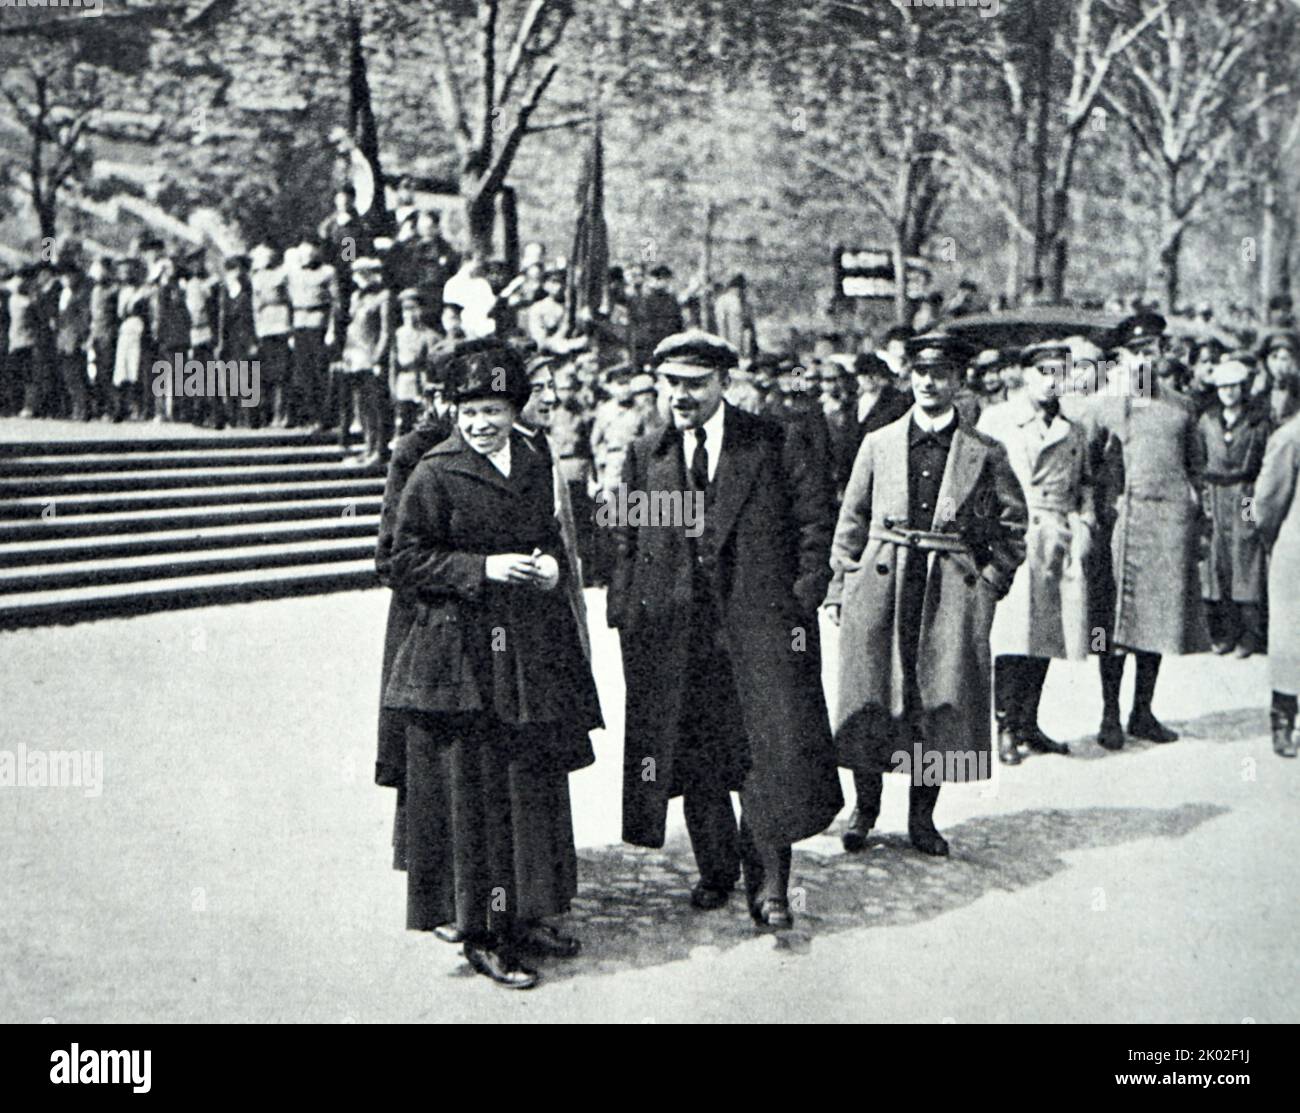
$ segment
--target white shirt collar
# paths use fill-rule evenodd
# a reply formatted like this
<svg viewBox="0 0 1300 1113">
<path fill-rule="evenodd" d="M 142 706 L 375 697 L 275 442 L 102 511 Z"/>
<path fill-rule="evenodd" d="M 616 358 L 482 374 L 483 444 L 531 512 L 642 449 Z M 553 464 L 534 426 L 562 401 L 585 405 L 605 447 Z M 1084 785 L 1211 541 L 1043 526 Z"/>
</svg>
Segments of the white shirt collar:
<svg viewBox="0 0 1300 1113">
<path fill-rule="evenodd" d="M 710 482 L 715 477 L 720 457 L 720 450 L 724 442 L 725 428 L 725 404 L 720 404 L 712 416 L 704 422 L 702 427 L 705 437 L 705 443 L 708 449 L 708 475 Z M 687 430 L 691 437 L 688 455 L 688 465 L 693 458 L 699 443 L 697 428 Z"/>
<path fill-rule="evenodd" d="M 918 405 L 913 407 L 912 416 L 918 428 L 927 433 L 938 433 L 948 428 L 956 418 L 956 409 L 950 406 L 944 413 L 935 417 L 928 416 Z"/>
<path fill-rule="evenodd" d="M 510 439 L 507 437 L 500 448 L 495 452 L 485 454 L 489 462 L 508 478 L 511 472 L 511 450 Z"/>
</svg>

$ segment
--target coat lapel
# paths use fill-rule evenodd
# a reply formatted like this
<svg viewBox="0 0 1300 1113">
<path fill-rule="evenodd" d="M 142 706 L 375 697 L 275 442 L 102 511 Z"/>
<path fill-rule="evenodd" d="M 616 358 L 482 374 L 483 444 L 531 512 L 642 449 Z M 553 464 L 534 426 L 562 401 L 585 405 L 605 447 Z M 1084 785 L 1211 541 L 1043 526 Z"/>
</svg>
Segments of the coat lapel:
<svg viewBox="0 0 1300 1113">
<path fill-rule="evenodd" d="M 512 433 L 511 454 L 512 477 L 507 479 L 485 456 L 469 447 L 456 429 L 449 439 L 431 451 L 441 456 L 450 457 L 444 466 L 447 471 L 473 478 L 511 494 L 518 492 L 514 481 L 515 469 L 525 466 L 520 458 L 523 454 L 533 455 L 531 449 L 522 443 L 517 434 Z"/>
<path fill-rule="evenodd" d="M 908 441 L 911 422 L 911 407 L 903 416 L 881 429 L 876 435 L 881 450 L 872 458 L 875 471 L 872 500 L 879 508 L 874 510 L 874 517 L 882 521 L 889 518 L 893 523 L 906 524 L 908 518 L 909 450 Z"/>
<path fill-rule="evenodd" d="M 753 436 L 753 425 L 748 415 L 726 403 L 724 432 L 715 479 L 715 493 L 712 505 L 708 510 L 705 523 L 706 534 L 715 548 L 721 547 L 733 527 L 758 473 L 762 448 Z"/>
<path fill-rule="evenodd" d="M 948 530 L 954 525 L 958 512 L 971 493 L 981 473 L 988 450 L 979 440 L 964 429 L 960 423 L 954 431 L 953 439 L 940 487 L 932 528 L 936 530 Z"/>
</svg>

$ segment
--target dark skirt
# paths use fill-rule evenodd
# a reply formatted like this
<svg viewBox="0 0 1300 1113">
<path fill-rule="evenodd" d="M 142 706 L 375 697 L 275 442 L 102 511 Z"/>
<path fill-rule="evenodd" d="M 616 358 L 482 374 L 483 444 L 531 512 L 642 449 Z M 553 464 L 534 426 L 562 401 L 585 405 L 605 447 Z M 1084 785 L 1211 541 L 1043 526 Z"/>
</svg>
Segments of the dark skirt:
<svg viewBox="0 0 1300 1113">
<path fill-rule="evenodd" d="M 394 833 L 395 867 L 407 872 L 407 928 L 428 931 L 442 924 L 454 924 L 470 939 L 485 940 L 508 937 L 515 925 L 565 913 L 577 891 L 577 869 L 567 771 L 555 765 L 553 740 L 543 737 L 558 726 L 509 727 L 481 716 L 415 716 L 406 723 L 406 783 L 400 794 Z"/>
</svg>

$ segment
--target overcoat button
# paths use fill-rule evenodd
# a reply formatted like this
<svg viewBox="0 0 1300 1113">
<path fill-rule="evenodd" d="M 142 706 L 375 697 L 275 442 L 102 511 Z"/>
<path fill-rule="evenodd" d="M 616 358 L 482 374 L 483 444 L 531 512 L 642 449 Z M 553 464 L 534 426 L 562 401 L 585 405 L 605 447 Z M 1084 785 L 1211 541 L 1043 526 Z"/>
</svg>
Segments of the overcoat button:
<svg viewBox="0 0 1300 1113">
<path fill-rule="evenodd" d="M 876 567 L 877 572 L 882 575 L 887 575 L 890 570 L 888 565 L 884 564 L 878 564 Z"/>
<path fill-rule="evenodd" d="M 976 582 L 976 578 L 974 575 L 968 574 L 965 581 L 967 585 L 971 587 L 975 586 Z"/>
</svg>

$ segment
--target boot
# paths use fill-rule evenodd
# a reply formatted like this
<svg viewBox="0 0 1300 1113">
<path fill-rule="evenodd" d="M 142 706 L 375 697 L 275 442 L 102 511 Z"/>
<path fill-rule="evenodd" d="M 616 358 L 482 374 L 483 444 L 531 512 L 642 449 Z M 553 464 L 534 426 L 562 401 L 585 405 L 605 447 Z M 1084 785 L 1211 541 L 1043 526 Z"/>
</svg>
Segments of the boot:
<svg viewBox="0 0 1300 1113">
<path fill-rule="evenodd" d="M 1282 757 L 1293 758 L 1297 757 L 1297 742 L 1295 734 L 1296 718 L 1296 710 L 1295 697 L 1287 698 L 1275 693 L 1270 715 L 1274 753 Z"/>
<path fill-rule="evenodd" d="M 1169 743 L 1177 740 L 1180 735 L 1162 725 L 1154 716 L 1151 707 L 1162 657 L 1158 654 L 1141 652 L 1136 654 L 1136 682 L 1133 708 L 1128 722 L 1127 733 L 1131 736 L 1156 743 Z"/>
<path fill-rule="evenodd" d="M 998 728 L 998 756 L 1001 763 L 1012 766 L 1019 765 L 1022 760 L 1019 753 L 1017 733 L 1012 724 L 1008 713 L 1004 711 L 996 711 L 995 716 Z"/>
<path fill-rule="evenodd" d="M 908 828 L 909 838 L 914 848 L 923 854 L 942 857 L 949 855 L 949 845 L 934 825 L 933 814 L 941 786 L 924 786 L 914 785 L 910 787 Z"/>
<path fill-rule="evenodd" d="M 1242 632 L 1234 656 L 1239 659 L 1244 659 L 1263 651 L 1264 640 L 1262 634 L 1262 623 L 1258 607 L 1253 604 L 1244 603 L 1239 605 Z"/>
<path fill-rule="evenodd" d="M 1103 697 L 1103 716 L 1097 740 L 1104 749 L 1115 751 L 1121 750 L 1125 742 L 1125 735 L 1120 722 L 1119 696 L 1124 666 L 1124 656 L 1108 654 L 1098 657 Z"/>
<path fill-rule="evenodd" d="M 1017 732 L 1019 743 L 1035 753 L 1044 754 L 1069 755 L 1068 745 L 1057 742 L 1045 734 L 1038 725 L 1038 715 L 1042 692 L 1050 662 L 1041 658 L 1029 658 L 1025 660 L 1021 692 L 1022 703 L 1019 728 Z"/>
<path fill-rule="evenodd" d="M 857 853 L 865 849 L 869 834 L 878 818 L 883 790 L 883 774 L 862 773 L 854 771 L 856 804 L 848 825 L 842 836 L 842 843 L 846 852 Z"/>
</svg>

